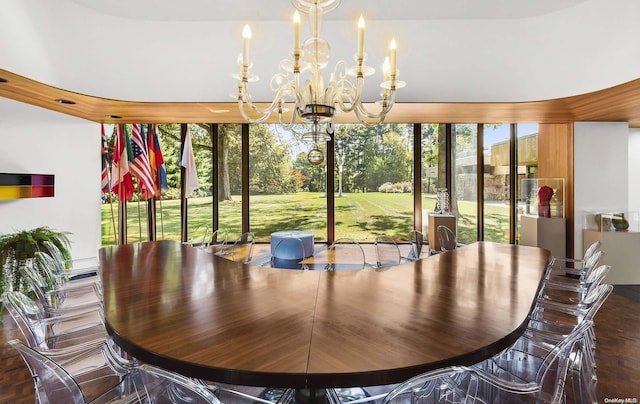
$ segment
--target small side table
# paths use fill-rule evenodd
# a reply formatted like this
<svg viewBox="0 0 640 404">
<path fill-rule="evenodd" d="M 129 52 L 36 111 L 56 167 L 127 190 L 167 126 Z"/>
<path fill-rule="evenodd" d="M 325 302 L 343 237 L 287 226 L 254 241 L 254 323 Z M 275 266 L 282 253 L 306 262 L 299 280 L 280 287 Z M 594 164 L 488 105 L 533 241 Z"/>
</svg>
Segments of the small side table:
<svg viewBox="0 0 640 404">
<path fill-rule="evenodd" d="M 428 216 L 428 242 L 430 250 L 435 250 L 440 251 L 441 249 L 440 243 L 438 238 L 437 231 L 438 226 L 442 225 L 449 228 L 456 235 L 456 216 L 451 215 L 430 213 Z"/>
</svg>

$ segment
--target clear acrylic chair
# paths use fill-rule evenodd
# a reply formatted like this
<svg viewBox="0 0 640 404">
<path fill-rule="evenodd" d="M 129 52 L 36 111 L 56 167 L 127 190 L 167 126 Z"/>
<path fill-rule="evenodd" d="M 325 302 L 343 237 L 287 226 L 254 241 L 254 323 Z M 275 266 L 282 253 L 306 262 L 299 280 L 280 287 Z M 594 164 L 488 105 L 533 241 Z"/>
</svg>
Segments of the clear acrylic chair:
<svg viewBox="0 0 640 404">
<path fill-rule="evenodd" d="M 545 284 L 549 287 L 555 284 L 555 285 L 560 286 L 564 284 L 568 285 L 584 282 L 584 279 L 590 275 L 590 272 L 596 269 L 605 253 L 604 251 L 599 250 L 592 254 L 584 261 L 580 261 L 579 268 L 564 266 L 564 263 L 558 266 L 558 261 L 553 257 L 549 260 L 544 279 Z"/>
<path fill-rule="evenodd" d="M 589 321 L 593 324 L 594 317 L 613 290 L 613 285 L 601 284 L 590 292 L 581 308 L 560 307 L 555 310 L 548 310 L 537 318 L 530 321 L 521 342 L 526 350 L 526 341 L 535 340 L 538 346 L 549 347 L 566 337 L 576 325 L 585 321 Z M 583 349 L 579 353 L 580 357 L 572 359 L 572 365 L 569 373 L 574 391 L 574 397 L 589 397 L 594 394 L 597 382 L 595 352 L 595 330 L 591 327 L 586 330 Z M 555 315 L 559 312 L 563 315 Z M 583 399 L 581 402 L 588 402 Z"/>
<path fill-rule="evenodd" d="M 482 363 L 479 367 L 489 368 L 497 375 L 505 375 L 512 378 L 527 379 L 535 374 L 536 380 L 545 380 L 539 374 L 555 355 L 559 357 L 560 373 L 541 374 L 549 382 L 556 381 L 557 388 L 550 397 L 557 402 L 564 398 L 564 389 L 567 384 L 567 379 L 570 378 L 574 393 L 574 401 L 582 403 L 593 402 L 592 397 L 595 393 L 595 382 L 588 386 L 580 386 L 581 382 L 576 381 L 582 377 L 589 378 L 595 375 L 594 370 L 591 366 L 588 342 L 590 331 L 593 327 L 593 321 L 586 320 L 575 325 L 568 333 L 553 339 L 548 339 L 547 333 L 540 332 L 523 336 L 509 349 L 504 351 L 490 360 Z"/>
<path fill-rule="evenodd" d="M 37 265 L 28 265 L 19 268 L 23 276 L 48 315 L 55 315 L 55 310 L 65 308 L 69 309 L 73 307 L 79 310 L 94 310 L 102 305 L 102 289 L 99 282 L 77 288 L 69 287 L 58 288 L 54 280 L 50 278 L 50 271 L 42 268 Z M 33 262 L 39 262 L 39 255 L 42 253 L 36 252 L 36 258 Z"/>
<path fill-rule="evenodd" d="M 412 230 L 409 235 L 409 238 L 411 246 L 409 253 L 406 258 L 410 261 L 415 261 L 420 259 L 424 242 L 424 234 L 416 230 Z"/>
<path fill-rule="evenodd" d="M 437 233 L 440 246 L 442 251 L 451 251 L 457 247 L 457 240 L 456 236 L 451 229 L 443 225 L 439 225 L 437 228 Z"/>
<path fill-rule="evenodd" d="M 34 253 L 34 262 L 37 262 L 37 267 L 50 285 L 52 289 L 69 294 L 80 293 L 96 293 L 98 298 L 102 298 L 102 291 L 100 277 L 88 274 L 80 276 L 72 280 L 68 275 L 63 263 L 58 260 L 63 257 L 54 258 L 51 254 L 38 251 Z"/>
<path fill-rule="evenodd" d="M 254 233 L 250 232 L 245 232 L 235 241 L 233 245 L 230 254 L 226 257 L 232 260 L 247 263 L 251 262 L 253 258 L 253 251 L 255 243 L 255 237 Z"/>
<path fill-rule="evenodd" d="M 391 237 L 387 235 L 378 235 L 375 240 L 376 262 L 376 268 L 384 268 L 399 265 L 401 261 L 401 256 L 399 248 L 395 240 Z"/>
<path fill-rule="evenodd" d="M 7 291 L 2 296 L 6 309 L 18 327 L 29 346 L 52 353 L 66 351 L 87 349 L 101 344 L 107 334 L 103 323 L 98 313 L 83 312 L 79 313 L 73 312 L 53 317 L 47 317 L 42 309 L 32 299 L 20 292 L 14 291 Z"/>
<path fill-rule="evenodd" d="M 49 280 L 33 266 L 24 266 L 19 269 L 34 292 L 37 299 L 44 310 L 47 316 L 55 316 L 72 310 L 81 311 L 92 311 L 99 310 L 102 306 L 101 293 L 97 290 L 80 293 L 70 293 L 67 289 L 59 290 L 53 288 Z"/>
<path fill-rule="evenodd" d="M 577 278 L 564 276 L 552 277 L 543 280 L 541 284 L 541 295 L 545 296 L 561 294 L 564 292 L 575 293 L 580 295 L 578 299 L 584 298 L 588 291 L 596 285 L 602 283 L 607 275 L 611 270 L 611 265 L 600 265 L 591 269 L 585 269 L 584 273 Z M 567 293 L 564 294 L 566 297 Z"/>
<path fill-rule="evenodd" d="M 329 257 L 328 262 L 325 267 L 326 270 L 333 271 L 337 270 L 364 269 L 367 267 L 365 255 L 363 248 L 357 241 L 347 238 L 342 238 L 334 241 L 327 249 L 327 253 Z"/>
<path fill-rule="evenodd" d="M 67 279 L 68 280 L 75 280 L 81 278 L 98 278 L 96 276 L 99 272 L 99 263 L 97 257 L 88 257 L 80 259 L 75 259 L 67 260 L 59 249 L 52 243 L 48 241 L 43 241 L 46 250 L 42 251 L 52 257 L 55 261 L 55 265 L 53 268 L 57 270 L 59 276 Z"/>
<path fill-rule="evenodd" d="M 226 232 L 216 229 L 212 234 L 209 240 L 208 245 L 208 251 L 215 254 L 221 255 L 225 255 L 227 247 L 227 236 Z"/>
<path fill-rule="evenodd" d="M 535 319 L 538 310 L 544 308 L 544 304 L 548 305 L 555 303 L 569 307 L 580 307 L 584 302 L 585 297 L 594 289 L 598 287 L 603 281 L 611 269 L 611 265 L 601 265 L 589 272 L 586 278 L 578 282 L 572 284 L 560 285 L 556 283 L 546 282 L 542 282 L 539 295 L 537 299 L 537 306 L 532 315 Z"/>
<path fill-rule="evenodd" d="M 550 258 L 548 276 L 557 275 L 564 276 L 569 275 L 580 276 L 586 269 L 595 267 L 602 256 L 604 252 L 600 250 L 601 245 L 601 241 L 595 241 L 586 249 L 582 259 L 576 259 L 565 257 L 560 257 L 554 256 Z"/>
<path fill-rule="evenodd" d="M 159 403 L 183 403 L 220 404 L 219 399 L 202 384 L 191 379 L 170 371 L 157 367 L 146 364 L 142 364 L 134 374 L 142 379 L 142 388 L 145 394 L 145 398 L 144 402 Z"/>
<path fill-rule="evenodd" d="M 538 298 L 530 316 L 530 326 L 541 327 L 537 324 L 570 327 L 576 323 L 593 316 L 610 292 L 611 286 L 595 280 L 584 293 L 574 294 L 562 300 L 558 298 L 549 300 L 546 296 L 542 298 Z M 593 330 L 589 330 L 589 342 L 593 347 L 595 344 L 595 334 Z M 602 273 L 605 275 L 610 266 L 601 266 L 606 270 Z"/>
<path fill-rule="evenodd" d="M 469 368 L 463 367 L 447 367 L 424 373 L 412 378 L 398 385 L 386 395 L 382 401 L 382 404 L 403 404 L 407 403 L 418 404 L 455 403 L 461 403 L 465 401 L 467 394 L 465 387 L 473 373 Z"/>
<path fill-rule="evenodd" d="M 425 373 L 400 384 L 385 397 L 381 404 L 396 403 L 498 403 L 562 403 L 565 396 L 564 385 L 571 356 L 589 324 L 585 322 L 574 329 L 572 333 L 555 346 L 540 360 L 534 357 L 528 357 L 526 353 L 512 352 L 508 349 L 495 357 L 470 367 L 457 366 L 440 369 Z"/>
<path fill-rule="evenodd" d="M 193 231 L 188 234 L 187 240 L 184 244 L 197 248 L 207 248 L 209 244 L 209 239 L 210 229 L 209 225 L 201 224 L 196 227 Z"/>
<path fill-rule="evenodd" d="M 166 403 L 219 403 L 218 399 L 203 386 L 185 377 L 148 365 L 143 365 L 132 370 L 129 374 L 123 375 L 118 373 L 107 367 L 79 376 L 75 376 L 69 373 L 66 367 L 62 366 L 57 362 L 16 340 L 11 340 L 8 344 L 20 353 L 33 377 L 37 402 L 42 403 L 71 403 L 75 404 L 96 402 L 105 403 L 133 403 L 143 402 Z"/>
</svg>

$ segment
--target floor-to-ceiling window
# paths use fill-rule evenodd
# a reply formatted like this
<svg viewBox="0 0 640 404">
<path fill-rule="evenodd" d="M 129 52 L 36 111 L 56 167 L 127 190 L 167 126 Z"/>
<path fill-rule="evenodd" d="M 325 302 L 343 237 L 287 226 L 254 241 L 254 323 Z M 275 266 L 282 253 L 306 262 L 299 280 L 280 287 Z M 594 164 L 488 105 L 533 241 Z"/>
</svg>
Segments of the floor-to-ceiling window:
<svg viewBox="0 0 640 404">
<path fill-rule="evenodd" d="M 247 229 L 255 233 L 259 242 L 267 242 L 273 231 L 298 229 L 312 231 L 317 241 L 351 238 L 363 242 L 373 242 L 378 234 L 388 234 L 399 240 L 406 240 L 409 231 L 419 224 L 422 217 L 423 232 L 427 221 L 425 213 L 435 210 L 435 194 L 438 188 L 448 188 L 453 212 L 457 217 L 458 241 L 468 243 L 480 239 L 502 242 L 516 241 L 517 217 L 526 211 L 522 196 L 521 180 L 537 176 L 537 124 L 458 124 L 424 123 L 420 125 L 406 124 L 385 124 L 374 127 L 352 124 L 338 124 L 334 126 L 333 141 L 310 141 L 303 127 L 295 132 L 286 131 L 280 125 L 264 124 L 163 124 L 156 127 L 166 169 L 168 186 L 156 202 L 156 238 L 181 240 L 184 222 L 187 226 L 187 238 L 192 241 L 219 228 L 231 242 Z M 127 241 L 134 242 L 147 240 L 149 203 L 138 196 L 137 186 L 133 199 L 127 203 Z M 188 194 L 185 210 L 182 204 L 182 140 L 188 130 L 197 167 L 198 187 Z M 106 195 L 103 207 L 103 245 L 115 244 L 114 230 L 118 212 L 116 203 L 108 204 L 110 197 Z M 310 160 L 309 151 L 319 149 L 323 161 Z M 414 179 L 414 169 L 420 171 L 421 178 Z M 414 206 L 421 208 L 423 212 L 414 213 Z M 414 130 L 421 138 L 414 142 Z M 413 192 L 420 192 L 417 203 Z M 110 208 L 115 208 L 112 222 Z M 184 209 L 186 222 L 180 217 Z M 134 129 L 127 125 L 128 134 Z"/>
<path fill-rule="evenodd" d="M 417 229 L 426 234 L 428 221 L 427 216 L 428 212 L 433 212 L 436 208 L 436 195 L 438 188 L 447 188 L 446 179 L 446 168 L 448 159 L 446 153 L 446 129 L 444 124 L 432 123 L 422 123 L 421 128 L 421 171 L 422 177 L 421 181 L 422 203 L 422 229 Z"/>
<path fill-rule="evenodd" d="M 457 238 L 460 243 L 469 243 L 477 240 L 478 232 L 477 223 L 478 217 L 477 213 L 478 203 L 478 132 L 476 124 L 454 124 L 452 128 L 452 187 L 450 194 L 453 213 L 457 216 Z"/>
<path fill-rule="evenodd" d="M 212 157 L 213 152 L 211 124 L 187 124 L 186 129 L 190 138 L 193 155 L 196 166 L 197 188 L 195 183 L 185 185 L 187 212 L 186 216 L 187 224 L 187 241 L 194 243 L 206 243 L 210 241 L 213 230 L 212 223 L 213 185 L 212 187 L 213 175 Z M 184 156 L 181 160 L 181 165 L 184 160 Z"/>
<path fill-rule="evenodd" d="M 413 171 L 413 125 L 383 124 L 373 127 L 349 124 L 336 126 L 334 135 L 335 163 L 335 239 L 346 238 L 367 242 L 374 242 L 377 235 L 386 234 L 398 239 L 407 239 L 410 231 L 413 227 Z"/>
<path fill-rule="evenodd" d="M 218 183 L 217 195 L 218 201 L 218 229 L 226 235 L 228 242 L 234 242 L 242 233 L 242 155 L 242 124 L 225 124 L 218 126 L 216 143 L 218 156 L 218 165 L 217 169 Z"/>
<path fill-rule="evenodd" d="M 483 188 L 484 240 L 508 243 L 510 236 L 510 208 L 511 204 L 510 191 L 511 141 L 510 143 L 511 125 L 507 124 L 483 124 L 483 142 L 484 168 L 482 172 L 484 184 Z"/>
<path fill-rule="evenodd" d="M 256 236 L 257 242 L 269 242 L 271 232 L 286 230 L 303 230 L 313 232 L 316 240 L 326 240 L 326 227 L 325 162 L 315 166 L 308 161 L 307 154 L 312 145 L 305 144 L 302 140 L 300 134 L 287 131 L 276 125 L 251 125 L 249 133 L 249 186 L 250 200 L 249 207 L 250 229 Z M 316 146 L 324 148 L 324 143 Z"/>
</svg>

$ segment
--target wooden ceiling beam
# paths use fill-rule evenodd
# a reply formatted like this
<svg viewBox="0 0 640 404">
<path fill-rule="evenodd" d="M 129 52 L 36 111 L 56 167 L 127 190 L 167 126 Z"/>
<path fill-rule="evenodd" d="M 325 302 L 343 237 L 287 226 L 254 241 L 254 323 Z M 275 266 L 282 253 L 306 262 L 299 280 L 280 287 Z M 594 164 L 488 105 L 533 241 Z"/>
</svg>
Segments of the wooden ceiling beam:
<svg viewBox="0 0 640 404">
<path fill-rule="evenodd" d="M 503 103 L 487 102 L 459 103 L 397 103 L 384 121 L 388 123 L 563 123 L 577 121 L 619 121 L 628 122 L 630 127 L 640 127 L 640 78 L 620 85 L 586 94 L 556 99 L 530 102 L 507 102 Z M 82 94 L 58 88 L 0 69 L 0 78 L 7 82 L 0 82 L 0 96 L 91 121 L 109 123 L 245 123 L 235 102 L 143 102 L 116 100 Z M 357 122 L 354 114 L 338 114 L 335 121 L 339 123 L 353 123 Z M 268 122 L 276 122 L 278 117 L 274 115 Z M 68 104 L 61 100 L 68 100 L 75 104 Z"/>
</svg>

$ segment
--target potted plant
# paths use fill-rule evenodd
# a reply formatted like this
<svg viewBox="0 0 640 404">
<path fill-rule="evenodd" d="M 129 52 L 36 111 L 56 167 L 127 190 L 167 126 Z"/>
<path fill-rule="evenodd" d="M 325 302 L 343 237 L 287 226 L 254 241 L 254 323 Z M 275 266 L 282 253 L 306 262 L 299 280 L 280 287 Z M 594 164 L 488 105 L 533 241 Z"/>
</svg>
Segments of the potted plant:
<svg viewBox="0 0 640 404">
<path fill-rule="evenodd" d="M 0 236 L 0 296 L 7 290 L 13 290 L 24 291 L 28 289 L 27 282 L 20 271 L 20 267 L 27 265 L 35 265 L 37 269 L 41 272 L 45 270 L 38 261 L 33 259 L 36 251 L 49 251 L 47 244 L 53 245 L 59 249 L 65 260 L 70 260 L 70 242 L 68 236 L 69 232 L 58 231 L 45 226 L 41 226 L 30 230 L 24 230 L 6 234 Z"/>
</svg>

